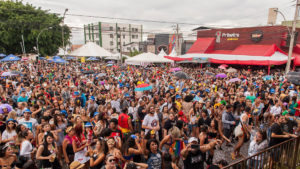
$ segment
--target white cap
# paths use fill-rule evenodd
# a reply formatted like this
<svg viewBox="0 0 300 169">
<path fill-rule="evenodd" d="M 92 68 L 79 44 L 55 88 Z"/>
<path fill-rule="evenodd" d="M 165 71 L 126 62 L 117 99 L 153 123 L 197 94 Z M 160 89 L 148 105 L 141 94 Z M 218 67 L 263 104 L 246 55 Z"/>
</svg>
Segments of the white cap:
<svg viewBox="0 0 300 169">
<path fill-rule="evenodd" d="M 197 142 L 198 144 L 198 139 L 194 137 L 190 137 L 192 138 L 189 138 L 188 143 Z"/>
</svg>

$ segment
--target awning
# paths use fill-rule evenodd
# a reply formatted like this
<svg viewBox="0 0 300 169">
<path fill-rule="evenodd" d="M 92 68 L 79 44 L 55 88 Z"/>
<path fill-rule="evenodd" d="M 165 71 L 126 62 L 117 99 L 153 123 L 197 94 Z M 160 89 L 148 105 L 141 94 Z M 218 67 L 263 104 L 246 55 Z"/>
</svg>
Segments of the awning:
<svg viewBox="0 0 300 169">
<path fill-rule="evenodd" d="M 241 45 L 239 46 L 230 53 L 230 54 L 235 55 L 241 55 L 258 56 L 272 56 L 275 52 L 279 52 L 283 54 L 287 54 L 280 49 L 274 44 L 271 45 Z"/>
<path fill-rule="evenodd" d="M 227 55 L 219 54 L 210 54 L 209 58 L 211 63 L 222 64 L 231 64 L 250 65 L 266 65 L 264 66 L 271 65 L 279 65 L 284 64 L 287 62 L 288 56 L 280 52 L 275 52 L 272 56 L 268 56 L 268 57 L 264 56 L 260 56 L 240 55 L 231 55 L 225 54 Z"/>
<path fill-rule="evenodd" d="M 197 40 L 191 47 L 188 51 L 187 53 L 205 53 L 213 51 L 214 46 L 215 42 L 215 38 L 198 38 Z"/>
<path fill-rule="evenodd" d="M 296 53 L 293 53 L 294 61 L 294 65 L 296 66 L 300 66 L 300 54 Z"/>
</svg>

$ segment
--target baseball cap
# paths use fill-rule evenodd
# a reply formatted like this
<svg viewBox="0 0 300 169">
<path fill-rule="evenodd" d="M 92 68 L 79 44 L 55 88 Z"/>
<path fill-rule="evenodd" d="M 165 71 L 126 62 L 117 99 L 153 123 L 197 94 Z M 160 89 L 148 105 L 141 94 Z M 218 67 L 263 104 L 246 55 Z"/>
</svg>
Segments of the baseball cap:
<svg viewBox="0 0 300 169">
<path fill-rule="evenodd" d="M 181 99 L 182 97 L 180 95 L 176 95 L 175 99 Z"/>
<path fill-rule="evenodd" d="M 90 96 L 89 100 L 93 100 L 94 102 L 95 98 L 94 96 Z"/>
<path fill-rule="evenodd" d="M 95 112 L 93 116 L 94 117 L 98 115 L 99 113 L 100 112 Z"/>
<path fill-rule="evenodd" d="M 271 88 L 270 91 L 270 93 L 274 94 L 275 93 L 275 89 Z"/>
<path fill-rule="evenodd" d="M 169 88 L 171 90 L 175 89 L 174 88 L 174 87 L 170 85 Z"/>
<path fill-rule="evenodd" d="M 188 143 L 197 142 L 198 144 L 198 139 L 194 137 L 192 137 L 188 139 Z"/>
<path fill-rule="evenodd" d="M 191 91 L 190 94 L 195 94 L 195 91 Z"/>
<path fill-rule="evenodd" d="M 78 96 L 80 93 L 77 91 L 75 91 L 74 94 L 76 96 Z"/>
<path fill-rule="evenodd" d="M 66 110 L 61 110 L 61 114 L 65 115 L 66 118 L 68 115 Z"/>
<path fill-rule="evenodd" d="M 27 109 L 24 110 L 23 113 L 28 112 L 31 114 L 33 112 L 29 111 L 31 110 L 27 108 Z"/>
<path fill-rule="evenodd" d="M 127 93 L 126 92 L 124 96 L 126 97 L 130 97 L 131 96 Z"/>
<path fill-rule="evenodd" d="M 86 122 L 84 126 L 87 127 L 92 127 L 92 124 L 90 122 Z"/>
</svg>

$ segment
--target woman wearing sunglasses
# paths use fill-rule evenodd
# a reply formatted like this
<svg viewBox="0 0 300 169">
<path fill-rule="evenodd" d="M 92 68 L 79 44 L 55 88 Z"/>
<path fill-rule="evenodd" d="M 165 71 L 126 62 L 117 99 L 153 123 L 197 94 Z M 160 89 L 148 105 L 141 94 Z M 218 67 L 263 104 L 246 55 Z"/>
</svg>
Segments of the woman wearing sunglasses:
<svg viewBox="0 0 300 169">
<path fill-rule="evenodd" d="M 109 154 L 106 156 L 105 165 L 100 169 L 120 169 L 120 168 L 117 164 L 115 156 L 111 154 Z"/>
<path fill-rule="evenodd" d="M 13 155 L 13 150 L 8 144 L 4 144 L 6 145 L 0 146 L 0 165 L 2 169 L 10 169 L 14 168 L 16 164 L 17 157 L 14 153 Z"/>
</svg>

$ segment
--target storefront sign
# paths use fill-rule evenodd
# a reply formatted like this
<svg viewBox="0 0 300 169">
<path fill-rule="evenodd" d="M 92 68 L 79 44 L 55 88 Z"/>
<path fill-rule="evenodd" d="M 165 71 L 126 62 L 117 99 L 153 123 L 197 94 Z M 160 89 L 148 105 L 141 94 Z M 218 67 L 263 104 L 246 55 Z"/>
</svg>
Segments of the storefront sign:
<svg viewBox="0 0 300 169">
<path fill-rule="evenodd" d="M 240 37 L 239 33 L 222 33 L 221 37 L 224 38 L 225 38 L 229 41 L 239 40 L 239 35 Z"/>
<path fill-rule="evenodd" d="M 221 35 L 221 31 L 217 31 L 216 34 L 216 43 L 220 43 Z"/>
<path fill-rule="evenodd" d="M 261 41 L 263 37 L 263 32 L 260 30 L 256 30 L 252 32 L 251 35 L 251 40 L 256 43 Z"/>
<path fill-rule="evenodd" d="M 239 33 L 222 33 L 222 38 L 239 38 Z"/>
</svg>

